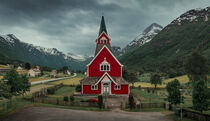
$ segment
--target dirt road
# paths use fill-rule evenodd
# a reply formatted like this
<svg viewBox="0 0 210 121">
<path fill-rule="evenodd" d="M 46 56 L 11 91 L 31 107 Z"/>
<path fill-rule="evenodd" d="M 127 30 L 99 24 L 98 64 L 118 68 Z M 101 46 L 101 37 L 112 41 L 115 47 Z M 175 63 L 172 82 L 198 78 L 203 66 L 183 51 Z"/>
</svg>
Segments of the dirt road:
<svg viewBox="0 0 210 121">
<path fill-rule="evenodd" d="M 164 115 L 159 112 L 106 112 L 86 111 L 77 110 L 65 109 L 55 108 L 41 107 L 30 107 L 22 110 L 9 116 L 4 119 L 0 119 L 0 121 L 173 121 Z"/>
</svg>

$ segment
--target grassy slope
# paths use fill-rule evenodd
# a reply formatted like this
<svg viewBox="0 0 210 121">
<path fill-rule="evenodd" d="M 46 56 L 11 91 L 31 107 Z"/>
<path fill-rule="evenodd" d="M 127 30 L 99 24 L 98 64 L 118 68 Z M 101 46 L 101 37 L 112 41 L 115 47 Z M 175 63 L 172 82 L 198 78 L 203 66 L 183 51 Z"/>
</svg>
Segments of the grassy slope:
<svg viewBox="0 0 210 121">
<path fill-rule="evenodd" d="M 180 26 L 171 27 L 169 30 L 165 29 L 158 34 L 150 43 L 148 43 L 141 47 L 136 49 L 133 51 L 126 53 L 122 56 L 120 57 L 120 61 L 125 65 L 127 66 L 129 70 L 140 71 L 140 70 L 149 71 L 154 71 L 159 70 L 163 72 L 168 72 L 172 70 L 172 69 L 180 73 L 184 73 L 184 69 L 183 66 L 187 56 L 198 47 L 202 43 L 203 43 L 201 51 L 204 56 L 208 58 L 209 61 L 210 59 L 210 45 L 209 38 L 210 26 L 209 28 L 210 21 L 206 21 L 208 22 L 200 22 L 192 24 L 188 24 Z"/>
</svg>

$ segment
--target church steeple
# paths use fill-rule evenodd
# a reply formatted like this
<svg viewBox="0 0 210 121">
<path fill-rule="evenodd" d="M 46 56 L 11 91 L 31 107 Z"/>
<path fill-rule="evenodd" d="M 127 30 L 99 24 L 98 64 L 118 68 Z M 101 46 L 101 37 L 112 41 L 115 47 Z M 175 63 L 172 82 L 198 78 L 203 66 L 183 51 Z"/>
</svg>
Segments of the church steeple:
<svg viewBox="0 0 210 121">
<path fill-rule="evenodd" d="M 95 55 L 104 47 L 102 46 L 106 46 L 111 50 L 110 38 L 108 36 L 105 23 L 104 16 L 102 16 L 100 27 L 99 32 L 98 38 L 96 40 L 96 48 Z"/>
<path fill-rule="evenodd" d="M 105 23 L 104 16 L 102 16 L 100 27 L 99 31 L 99 35 L 98 35 L 99 37 L 101 33 L 104 32 L 107 34 L 106 26 Z"/>
</svg>

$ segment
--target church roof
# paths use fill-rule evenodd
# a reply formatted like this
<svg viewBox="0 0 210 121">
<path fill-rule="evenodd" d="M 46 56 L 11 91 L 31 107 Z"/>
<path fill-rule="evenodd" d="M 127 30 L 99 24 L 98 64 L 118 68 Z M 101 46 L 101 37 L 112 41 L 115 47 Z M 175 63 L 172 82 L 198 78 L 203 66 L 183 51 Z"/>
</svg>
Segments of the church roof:
<svg viewBox="0 0 210 121">
<path fill-rule="evenodd" d="M 83 85 L 93 85 L 97 83 L 101 77 L 87 77 L 83 79 L 80 81 Z M 128 84 L 128 83 L 124 78 L 120 77 L 112 77 L 113 80 L 118 84 Z"/>
<path fill-rule="evenodd" d="M 100 36 L 102 32 L 105 32 L 107 34 L 106 26 L 105 23 L 104 16 L 102 16 L 100 27 L 99 31 L 99 35 L 97 36 Z"/>
</svg>

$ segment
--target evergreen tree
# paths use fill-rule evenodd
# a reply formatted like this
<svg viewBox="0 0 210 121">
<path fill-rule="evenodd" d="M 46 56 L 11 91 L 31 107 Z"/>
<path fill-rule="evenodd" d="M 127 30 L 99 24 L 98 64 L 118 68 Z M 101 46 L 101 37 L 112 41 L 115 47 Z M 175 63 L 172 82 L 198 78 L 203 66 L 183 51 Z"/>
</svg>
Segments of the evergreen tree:
<svg viewBox="0 0 210 121">
<path fill-rule="evenodd" d="M 127 69 L 124 68 L 123 71 L 123 78 L 129 82 L 130 83 L 132 83 L 132 87 L 134 87 L 134 83 L 138 81 L 138 78 L 137 78 L 135 73 L 131 72 L 128 72 Z"/>
<path fill-rule="evenodd" d="M 98 105 L 101 110 L 103 107 L 103 97 L 104 96 L 100 95 L 98 97 Z"/>
<path fill-rule="evenodd" d="M 23 95 L 28 91 L 30 91 L 30 87 L 31 85 L 27 76 L 25 75 L 20 75 L 20 89 L 21 87 L 19 94 Z"/>
<path fill-rule="evenodd" d="M 25 63 L 25 69 L 29 70 L 30 68 L 31 70 L 31 66 L 30 63 L 26 62 L 28 63 Z"/>
<path fill-rule="evenodd" d="M 208 104 L 209 106 L 208 98 L 209 100 L 208 88 L 206 83 L 205 80 L 199 80 L 195 82 L 193 90 L 193 97 L 192 95 L 193 99 L 193 108 L 197 110 L 202 112 L 204 110 L 208 110 Z"/>
<path fill-rule="evenodd" d="M 172 104 L 176 105 L 181 103 L 180 98 L 181 98 L 181 94 L 180 90 L 179 90 L 181 86 L 180 85 L 179 81 L 176 79 L 168 83 L 166 87 L 168 94 L 168 101 Z"/>
<path fill-rule="evenodd" d="M 131 111 L 134 107 L 134 99 L 133 95 L 130 94 L 129 97 L 129 104 Z"/>
<path fill-rule="evenodd" d="M 194 81 L 203 80 L 207 80 L 207 76 L 209 73 L 209 67 L 208 69 L 207 61 L 201 54 L 197 52 L 193 52 L 189 58 L 188 58 L 185 68 L 189 78 L 192 83 L 196 82 Z"/>
</svg>

